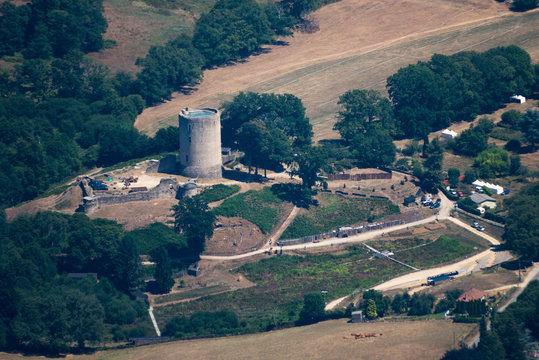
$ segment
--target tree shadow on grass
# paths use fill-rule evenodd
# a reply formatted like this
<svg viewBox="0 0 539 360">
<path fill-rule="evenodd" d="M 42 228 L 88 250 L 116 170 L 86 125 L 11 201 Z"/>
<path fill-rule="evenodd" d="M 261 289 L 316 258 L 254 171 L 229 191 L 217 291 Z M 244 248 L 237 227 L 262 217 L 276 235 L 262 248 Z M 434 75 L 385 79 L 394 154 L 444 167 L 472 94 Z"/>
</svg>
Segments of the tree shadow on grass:
<svg viewBox="0 0 539 360">
<path fill-rule="evenodd" d="M 315 193 L 310 189 L 307 189 L 302 186 L 303 185 L 291 183 L 280 183 L 272 185 L 271 189 L 274 194 L 282 200 L 287 201 L 292 203 L 296 206 L 308 209 L 311 205 L 318 206 L 318 201 L 312 197 Z"/>
</svg>

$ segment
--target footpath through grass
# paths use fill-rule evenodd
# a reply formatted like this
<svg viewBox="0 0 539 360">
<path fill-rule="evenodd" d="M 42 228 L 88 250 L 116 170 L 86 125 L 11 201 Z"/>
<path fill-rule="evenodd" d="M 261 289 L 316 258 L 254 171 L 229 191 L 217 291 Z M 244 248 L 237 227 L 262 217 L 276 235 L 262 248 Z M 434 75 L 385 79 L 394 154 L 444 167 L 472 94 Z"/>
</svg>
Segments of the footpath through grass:
<svg viewBox="0 0 539 360">
<path fill-rule="evenodd" d="M 347 226 L 367 221 L 371 222 L 383 217 L 399 212 L 399 208 L 390 201 L 385 199 L 363 198 L 353 198 L 337 195 L 323 193 L 316 197 L 319 202 L 319 206 L 311 206 L 305 214 L 298 216 L 286 230 L 281 237 L 283 239 L 290 239 L 323 233 L 342 226 Z"/>
<path fill-rule="evenodd" d="M 253 223 L 258 226 L 264 234 L 270 233 L 273 228 L 278 224 L 285 212 L 285 202 L 276 196 L 269 187 L 265 187 L 260 191 L 250 190 L 227 199 L 218 207 L 213 210 L 216 215 L 230 217 L 239 216 Z"/>
</svg>

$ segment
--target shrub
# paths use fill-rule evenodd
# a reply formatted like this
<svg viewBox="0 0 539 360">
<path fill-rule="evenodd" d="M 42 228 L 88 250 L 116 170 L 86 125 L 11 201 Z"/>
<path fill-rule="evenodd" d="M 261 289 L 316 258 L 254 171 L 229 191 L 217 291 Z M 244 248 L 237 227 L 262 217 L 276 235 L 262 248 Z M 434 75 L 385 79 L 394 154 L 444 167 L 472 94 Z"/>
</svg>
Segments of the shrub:
<svg viewBox="0 0 539 360">
<path fill-rule="evenodd" d="M 515 110 L 510 110 L 505 112 L 504 112 L 501 117 L 502 121 L 501 120 L 500 125 L 511 128 L 515 129 L 519 129 L 522 121 L 522 115 L 519 111 Z"/>
<path fill-rule="evenodd" d="M 410 300 L 410 307 L 408 315 L 425 315 L 431 313 L 434 305 L 435 297 L 431 294 L 423 294 L 415 293 Z"/>
<path fill-rule="evenodd" d="M 511 139 L 513 140 L 509 140 L 504 147 L 506 150 L 515 152 L 519 152 L 521 148 L 522 145 L 520 140 L 516 139 Z"/>
<path fill-rule="evenodd" d="M 510 170 L 508 161 L 509 159 L 509 155 L 507 151 L 500 148 L 494 146 L 482 152 L 475 158 L 474 162 L 474 166 L 479 167 L 479 172 L 482 177 L 489 178 L 508 175 Z"/>
<path fill-rule="evenodd" d="M 505 223 L 505 217 L 498 215 L 492 212 L 487 210 L 484 214 L 484 217 L 487 219 L 503 224 Z"/>
</svg>

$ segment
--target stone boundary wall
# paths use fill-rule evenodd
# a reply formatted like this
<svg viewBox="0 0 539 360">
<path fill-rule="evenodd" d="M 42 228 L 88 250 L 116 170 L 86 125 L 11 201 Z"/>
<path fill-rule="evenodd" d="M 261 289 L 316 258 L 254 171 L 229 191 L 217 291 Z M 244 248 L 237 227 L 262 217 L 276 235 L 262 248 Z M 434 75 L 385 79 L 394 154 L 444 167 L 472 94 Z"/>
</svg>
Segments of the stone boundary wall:
<svg viewBox="0 0 539 360">
<path fill-rule="evenodd" d="M 343 229 L 344 227 L 325 233 L 313 235 L 295 239 L 281 240 L 277 242 L 277 246 L 282 246 L 293 245 L 318 241 L 333 238 L 342 238 L 355 235 L 361 233 L 385 228 L 393 226 L 416 221 L 426 217 L 423 215 L 418 215 L 405 220 L 399 219 L 380 223 L 364 224 L 358 227 L 347 229 Z"/>
<path fill-rule="evenodd" d="M 87 213 L 91 213 L 98 209 L 102 205 L 120 204 L 137 201 L 147 201 L 157 199 L 175 198 L 179 187 L 178 183 L 176 179 L 161 179 L 159 185 L 147 191 L 134 192 L 125 194 L 108 194 L 88 196 L 84 197 L 77 211 Z M 86 188 L 85 180 L 81 180 L 81 187 Z"/>
<path fill-rule="evenodd" d="M 382 173 L 378 173 L 356 174 L 328 174 L 328 180 L 348 180 L 352 181 L 371 180 L 376 179 L 374 180 L 385 179 L 392 179 L 392 172 L 383 172 Z"/>
</svg>

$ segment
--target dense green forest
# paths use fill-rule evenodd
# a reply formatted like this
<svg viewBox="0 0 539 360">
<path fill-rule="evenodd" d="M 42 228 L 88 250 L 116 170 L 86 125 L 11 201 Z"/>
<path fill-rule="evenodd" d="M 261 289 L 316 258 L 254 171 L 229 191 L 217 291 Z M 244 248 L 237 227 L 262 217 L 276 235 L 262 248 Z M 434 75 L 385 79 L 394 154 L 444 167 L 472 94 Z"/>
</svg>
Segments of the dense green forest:
<svg viewBox="0 0 539 360">
<path fill-rule="evenodd" d="M 50 212 L 29 216 L 22 216 L 8 224 L 2 211 L 0 221 L 0 298 L 3 305 L 0 311 L 0 348 L 53 353 L 108 340 L 121 340 L 130 335 L 143 335 L 149 332 L 145 304 L 130 299 L 128 295 L 118 289 L 126 291 L 139 285 L 140 265 L 139 256 L 132 238 L 125 236 L 122 226 L 112 221 L 103 219 L 91 220 L 81 213 L 71 216 Z M 96 273 L 98 277 L 90 276 L 80 279 L 67 276 L 70 272 Z"/>
</svg>

